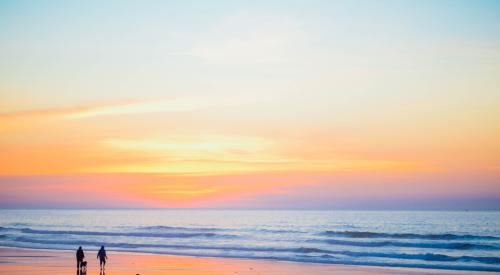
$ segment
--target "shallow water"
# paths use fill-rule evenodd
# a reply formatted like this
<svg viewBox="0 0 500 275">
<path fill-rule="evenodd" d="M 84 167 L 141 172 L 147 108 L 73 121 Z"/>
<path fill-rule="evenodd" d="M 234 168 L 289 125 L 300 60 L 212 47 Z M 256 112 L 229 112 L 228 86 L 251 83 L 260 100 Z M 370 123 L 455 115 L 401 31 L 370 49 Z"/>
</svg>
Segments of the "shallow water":
<svg viewBox="0 0 500 275">
<path fill-rule="evenodd" d="M 339 263 L 361 265 L 415 267 L 442 269 L 500 271 L 500 212 L 364 211 L 274 211 L 206 210 L 0 210 L 0 245 L 4 246 L 34 248 L 73 249 L 80 245 L 86 250 L 95 250 L 101 245 L 105 245 L 109 251 L 132 251 L 165 254 L 286 260 L 300 262 Z"/>
</svg>

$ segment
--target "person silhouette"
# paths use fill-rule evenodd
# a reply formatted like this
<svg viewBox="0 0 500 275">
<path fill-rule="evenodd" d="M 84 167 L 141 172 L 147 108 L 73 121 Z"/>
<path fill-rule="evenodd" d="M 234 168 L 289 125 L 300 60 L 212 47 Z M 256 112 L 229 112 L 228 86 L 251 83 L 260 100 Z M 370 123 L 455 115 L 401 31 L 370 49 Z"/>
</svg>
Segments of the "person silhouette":
<svg viewBox="0 0 500 275">
<path fill-rule="evenodd" d="M 84 253 L 82 247 L 80 246 L 77 251 L 76 253 L 77 267 L 77 272 L 81 267 L 81 265 L 85 256 L 84 257 Z"/>
<path fill-rule="evenodd" d="M 99 258 L 100 262 L 100 268 L 103 269 L 104 269 L 106 262 L 107 257 L 106 252 L 104 248 L 104 246 L 101 246 L 100 250 L 98 251 L 97 258 Z"/>
</svg>

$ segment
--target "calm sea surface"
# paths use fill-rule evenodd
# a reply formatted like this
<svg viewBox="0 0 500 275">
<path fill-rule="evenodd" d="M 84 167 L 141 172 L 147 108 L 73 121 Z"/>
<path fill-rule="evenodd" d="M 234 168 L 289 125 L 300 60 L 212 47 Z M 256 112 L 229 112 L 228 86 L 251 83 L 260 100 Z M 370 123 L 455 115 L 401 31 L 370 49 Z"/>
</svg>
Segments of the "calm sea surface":
<svg viewBox="0 0 500 275">
<path fill-rule="evenodd" d="M 35 248 L 66 249 L 74 250 L 81 245 L 86 250 L 96 250 L 102 244 L 110 251 L 129 251 L 165 254 L 282 260 L 304 262 L 384 266 L 415 267 L 442 269 L 500 271 L 500 212 L 450 212 L 378 211 L 297 211 L 175 210 L 0 210 L 0 246 Z"/>
</svg>

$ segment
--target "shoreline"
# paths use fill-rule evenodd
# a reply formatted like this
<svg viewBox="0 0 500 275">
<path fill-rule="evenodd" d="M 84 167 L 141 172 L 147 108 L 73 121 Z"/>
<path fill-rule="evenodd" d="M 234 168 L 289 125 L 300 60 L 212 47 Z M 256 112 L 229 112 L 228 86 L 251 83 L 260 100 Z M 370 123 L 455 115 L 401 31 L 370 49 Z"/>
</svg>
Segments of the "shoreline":
<svg viewBox="0 0 500 275">
<path fill-rule="evenodd" d="M 411 275 L 432 275 L 471 274 L 483 275 L 499 273 L 484 271 L 468 271 L 435 269 L 370 266 L 283 261 L 264 259 L 249 259 L 188 256 L 183 256 L 164 254 L 156 254 L 140 252 L 126 252 L 108 251 L 109 258 L 106 270 L 114 275 L 137 274 L 153 274 L 157 275 L 164 274 L 181 274 L 186 275 L 211 274 L 215 275 L 230 274 L 328 274 L 363 275 L 373 274 L 394 275 L 398 274 Z M 30 274 L 45 275 L 67 274 L 76 270 L 76 263 L 74 251 L 69 250 L 47 249 L 19 248 L 0 246 L 0 274 L 11 274 L 26 275 Z M 85 250 L 88 263 L 88 275 L 99 274 L 98 263 L 94 256 L 97 250 Z"/>
</svg>

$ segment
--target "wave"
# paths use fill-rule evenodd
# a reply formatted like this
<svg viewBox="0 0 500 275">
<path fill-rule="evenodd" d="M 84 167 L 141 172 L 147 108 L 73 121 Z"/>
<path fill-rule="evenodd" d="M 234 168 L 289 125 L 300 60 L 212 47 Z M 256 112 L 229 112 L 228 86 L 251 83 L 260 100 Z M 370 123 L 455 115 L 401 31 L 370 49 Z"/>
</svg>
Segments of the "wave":
<svg viewBox="0 0 500 275">
<path fill-rule="evenodd" d="M 333 254 L 340 254 L 355 257 L 370 257 L 389 258 L 398 259 L 421 260 L 425 261 L 454 262 L 477 262 L 485 264 L 500 264 L 500 257 L 476 256 L 452 256 L 441 254 L 430 253 L 418 254 L 396 253 L 389 253 L 367 252 L 338 251 Z"/>
<path fill-rule="evenodd" d="M 67 235 L 92 236 L 113 236 L 136 237 L 142 237 L 165 238 L 183 238 L 206 237 L 231 238 L 238 237 L 235 235 L 223 234 L 219 234 L 211 232 L 191 232 L 187 233 L 183 232 L 167 233 L 143 232 L 114 232 L 92 231 L 82 231 L 60 230 L 38 230 L 27 228 L 17 229 L 23 233 L 33 234 L 54 235 L 58 235 L 62 234 Z"/>
<path fill-rule="evenodd" d="M 276 229 L 258 228 L 256 229 L 248 229 L 246 230 L 252 231 L 266 233 L 275 233 L 280 234 L 285 233 L 304 233 L 306 232 L 296 230 L 292 230 Z"/>
<path fill-rule="evenodd" d="M 140 237 L 176 238 L 208 237 L 233 238 L 240 237 L 236 234 L 227 234 L 232 229 L 222 228 L 207 228 L 185 227 L 161 226 L 147 226 L 131 227 L 125 226 L 121 228 L 135 230 L 135 232 L 131 231 L 127 232 L 90 231 L 68 230 L 51 230 L 26 228 L 6 227 L 0 227 L 0 231 L 11 230 L 29 234 L 45 234 L 49 235 L 54 234 L 93 236 L 117 236 Z M 252 229 L 249 231 L 264 233 L 273 233 L 277 234 L 290 233 L 305 233 L 301 231 L 290 230 L 268 229 L 263 228 L 261 229 Z M 224 232 L 223 234 L 219 232 Z"/>
<path fill-rule="evenodd" d="M 391 241 L 375 241 L 371 242 L 355 241 L 344 240 L 334 239 L 327 239 L 325 240 L 310 240 L 310 242 L 315 242 L 326 243 L 336 245 L 352 246 L 363 247 L 382 247 L 386 246 L 399 247 L 427 248 L 436 249 L 466 250 L 500 250 L 500 247 L 494 245 L 482 244 L 467 243 L 459 242 L 446 242 L 424 243 L 407 242 Z"/>
<path fill-rule="evenodd" d="M 446 234 L 427 234 L 405 233 L 382 233 L 378 232 L 358 231 L 325 231 L 320 234 L 322 235 L 329 236 L 333 236 L 355 238 L 384 238 L 407 239 L 416 239 L 439 240 L 499 240 L 499 237 L 489 236 L 466 235 Z"/>
<path fill-rule="evenodd" d="M 233 246 L 218 246 L 178 245 L 152 244 L 113 243 L 109 242 L 103 243 L 90 241 L 68 240 L 43 240 L 21 237 L 14 239 L 18 242 L 23 242 L 43 244 L 68 245 L 86 245 L 97 246 L 104 245 L 113 248 L 156 248 L 194 250 L 208 250 L 235 251 L 260 252 L 286 252 L 304 254 L 311 254 L 313 253 L 327 255 L 335 257 L 334 255 L 341 255 L 353 257 L 365 257 L 388 258 L 396 259 L 419 260 L 430 262 L 436 261 L 439 262 L 476 262 L 486 264 L 500 264 L 500 257 L 486 256 L 452 256 L 441 254 L 430 253 L 418 254 L 396 253 L 363 252 L 359 252 L 340 250 L 328 250 L 308 247 L 292 248 L 285 247 L 281 248 L 271 247 L 255 247 Z"/>
<path fill-rule="evenodd" d="M 321 257 L 321 261 L 316 259 L 310 262 L 323 263 L 331 263 L 349 265 L 366 265 L 370 266 L 393 267 L 413 268 L 434 269 L 456 270 L 467 271 L 473 271 L 496 272 L 500 272 L 500 268 L 495 266 L 475 265 L 446 264 L 438 263 L 408 263 L 397 261 L 399 262 L 376 262 L 370 261 L 348 260 L 343 259 L 337 260 L 339 258 L 326 254 Z"/>
<path fill-rule="evenodd" d="M 292 252 L 308 254 L 311 253 L 327 253 L 331 251 L 316 248 L 300 247 L 301 248 L 293 249 Z"/>
<path fill-rule="evenodd" d="M 231 231 L 231 229 L 225 228 L 216 228 L 212 227 L 206 228 L 200 227 L 202 228 L 192 227 L 180 227 L 166 226 L 159 225 L 155 226 L 148 226 L 134 227 L 139 230 L 163 231 L 179 231 L 177 230 L 188 231 L 200 232 L 211 231 Z M 243 229 L 243 231 L 261 232 L 266 233 L 304 233 L 303 231 L 291 230 L 276 229 L 260 228 L 252 229 Z"/>
<path fill-rule="evenodd" d="M 8 226 L 29 226 L 34 224 L 25 223 L 21 223 L 17 222 L 19 223 L 9 223 Z"/>
<path fill-rule="evenodd" d="M 302 247 L 298 248 L 284 248 L 262 247 L 227 246 L 213 246 L 209 245 L 199 246 L 195 245 L 159 244 L 149 244 L 145 243 L 139 244 L 123 243 L 103 242 L 72 240 L 44 240 L 22 237 L 17 237 L 14 241 L 20 242 L 42 244 L 67 245 L 72 245 L 76 246 L 81 245 L 95 246 L 98 247 L 102 245 L 113 248 L 164 248 L 171 249 L 204 250 L 238 251 L 257 252 L 288 252 L 308 254 L 311 253 L 331 253 L 332 251 L 315 248 Z"/>
<path fill-rule="evenodd" d="M 182 227 L 166 226 L 159 225 L 155 226 L 144 226 L 134 227 L 140 230 L 164 231 L 180 231 L 178 230 L 187 231 L 201 232 L 208 231 L 226 231 L 225 229 L 219 228 L 207 228 L 187 227 Z"/>
</svg>

